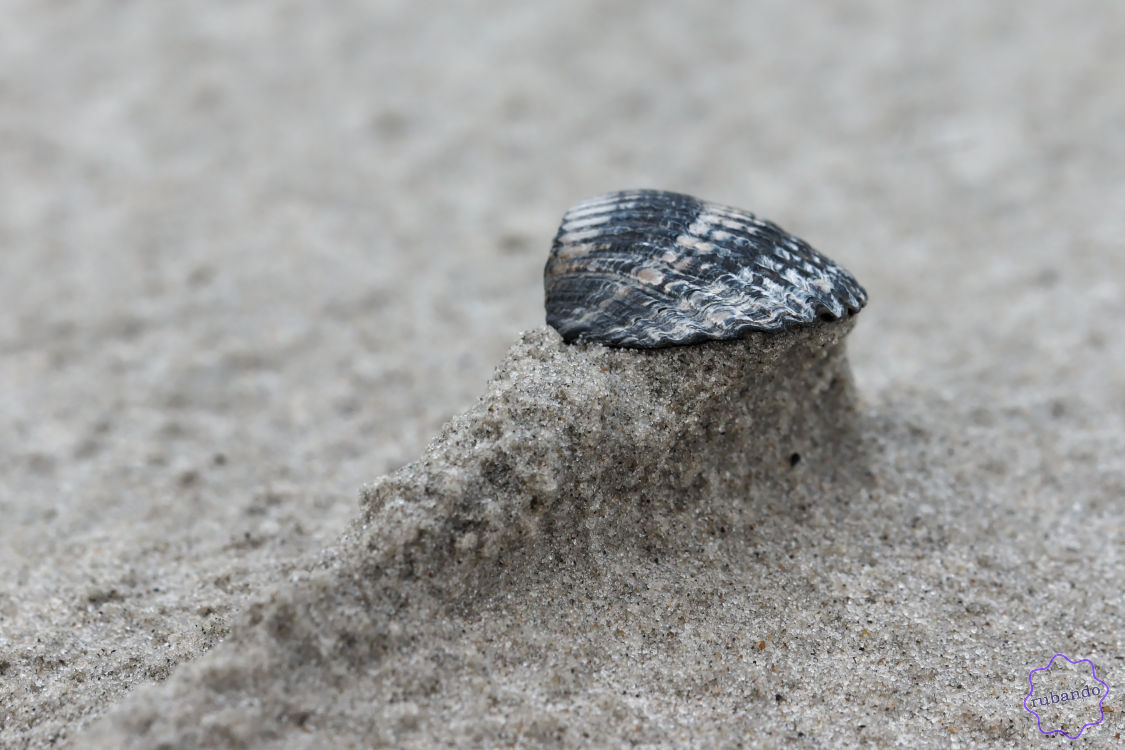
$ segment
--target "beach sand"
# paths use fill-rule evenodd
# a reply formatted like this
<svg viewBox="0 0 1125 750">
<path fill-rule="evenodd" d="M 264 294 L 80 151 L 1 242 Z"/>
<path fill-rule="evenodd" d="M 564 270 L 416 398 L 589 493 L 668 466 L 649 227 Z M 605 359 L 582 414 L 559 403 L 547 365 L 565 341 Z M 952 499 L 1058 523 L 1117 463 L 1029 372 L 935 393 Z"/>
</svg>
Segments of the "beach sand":
<svg viewBox="0 0 1125 750">
<path fill-rule="evenodd" d="M 1111 746 L 1125 728 L 1125 605 L 1119 583 L 1125 531 L 1125 355 L 1117 328 L 1125 310 L 1125 89 L 1125 9 L 1116 3 L 789 4 L 411 3 L 38 3 L 4 0 L 0 38 L 0 640 L 0 747 L 862 746 L 1011 747 L 1050 742 L 1024 707 L 1031 672 L 1059 653 L 1093 662 L 1109 696 L 1067 707 L 1088 746 Z M 851 324 L 654 354 L 566 346 L 542 324 L 542 267 L 562 211 L 588 195 L 634 186 L 673 189 L 746 208 L 785 227 L 852 271 L 871 295 L 868 307 Z"/>
</svg>

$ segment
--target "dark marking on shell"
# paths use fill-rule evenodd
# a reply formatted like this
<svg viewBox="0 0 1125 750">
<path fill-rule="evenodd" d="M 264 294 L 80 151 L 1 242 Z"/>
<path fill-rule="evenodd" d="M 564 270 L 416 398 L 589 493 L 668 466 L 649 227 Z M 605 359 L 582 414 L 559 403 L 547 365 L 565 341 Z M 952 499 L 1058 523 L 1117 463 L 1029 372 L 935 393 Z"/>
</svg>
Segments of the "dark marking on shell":
<svg viewBox="0 0 1125 750">
<path fill-rule="evenodd" d="M 858 312 L 866 304 L 867 294 L 850 273 L 774 224 L 739 209 L 703 201 L 687 195 L 657 190 L 634 190 L 606 194 L 579 203 L 564 215 L 545 268 L 547 322 L 568 342 L 583 341 L 623 347 L 652 348 L 738 338 L 750 331 L 772 331 L 836 320 Z"/>
</svg>

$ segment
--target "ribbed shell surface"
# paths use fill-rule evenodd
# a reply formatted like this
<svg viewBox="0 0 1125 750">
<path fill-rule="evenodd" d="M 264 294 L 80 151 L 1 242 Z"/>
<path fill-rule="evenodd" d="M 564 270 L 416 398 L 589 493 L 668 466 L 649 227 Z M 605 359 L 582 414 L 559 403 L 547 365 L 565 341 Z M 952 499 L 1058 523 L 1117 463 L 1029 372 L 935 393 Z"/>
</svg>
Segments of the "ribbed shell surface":
<svg viewBox="0 0 1125 750">
<path fill-rule="evenodd" d="M 615 192 L 583 201 L 565 213 L 545 268 L 546 320 L 568 342 L 583 341 L 623 347 L 653 348 L 737 338 L 752 330 L 769 331 L 839 319 L 859 311 L 866 304 L 867 294 L 850 273 L 776 225 L 741 210 L 666 191 L 640 190 Z"/>
</svg>

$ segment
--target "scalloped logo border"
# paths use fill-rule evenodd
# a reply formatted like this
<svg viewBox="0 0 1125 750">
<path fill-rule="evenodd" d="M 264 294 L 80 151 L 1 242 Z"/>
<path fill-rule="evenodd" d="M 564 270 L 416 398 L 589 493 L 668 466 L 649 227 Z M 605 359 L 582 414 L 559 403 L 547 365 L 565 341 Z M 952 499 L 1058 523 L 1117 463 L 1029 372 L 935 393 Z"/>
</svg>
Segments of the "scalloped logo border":
<svg viewBox="0 0 1125 750">
<path fill-rule="evenodd" d="M 1045 667 L 1033 669 L 1028 673 L 1029 691 L 1023 700 L 1024 709 L 1036 716 L 1038 730 L 1044 735 L 1060 734 L 1071 740 L 1077 740 L 1087 728 L 1101 724 L 1105 719 L 1104 702 L 1109 693 L 1109 685 L 1097 677 L 1095 667 L 1090 659 L 1071 660 L 1063 654 L 1057 652 Z M 1084 724 L 1075 736 L 1070 736 L 1061 728 L 1048 731 L 1043 730 L 1040 715 L 1027 705 L 1027 701 L 1031 698 L 1035 691 L 1035 687 L 1032 677 L 1036 672 L 1049 670 L 1056 660 L 1061 657 L 1073 666 L 1084 662 L 1089 665 L 1093 679 L 1099 683 L 1105 688 L 1098 703 L 1100 718 L 1095 722 Z"/>
</svg>

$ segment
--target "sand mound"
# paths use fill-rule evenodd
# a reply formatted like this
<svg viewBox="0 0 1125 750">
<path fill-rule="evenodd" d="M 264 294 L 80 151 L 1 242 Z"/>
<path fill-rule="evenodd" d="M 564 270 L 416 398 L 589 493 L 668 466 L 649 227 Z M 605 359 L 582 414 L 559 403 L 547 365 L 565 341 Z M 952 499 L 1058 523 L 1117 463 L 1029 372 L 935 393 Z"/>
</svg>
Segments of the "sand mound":
<svg viewBox="0 0 1125 750">
<path fill-rule="evenodd" d="M 645 352 L 565 345 L 549 328 L 525 334 L 502 363 L 477 407 L 450 422 L 419 460 L 364 490 L 363 516 L 315 572 L 271 593 L 221 647 L 181 671 L 166 684 L 140 694 L 99 729 L 102 744 L 255 745 L 271 739 L 293 744 L 310 732 L 347 722 L 351 739 L 400 744 L 511 739 L 513 710 L 530 737 L 542 740 L 565 733 L 579 741 L 584 721 L 560 723 L 557 712 L 588 706 L 604 737 L 606 721 L 622 741 L 634 732 L 631 690 L 654 665 L 694 682 L 716 680 L 706 690 L 751 700 L 764 689 L 737 673 L 687 675 L 701 643 L 683 653 L 674 647 L 682 638 L 710 640 L 715 626 L 737 629 L 738 612 L 721 612 L 724 578 L 743 583 L 754 579 L 756 525 L 765 513 L 791 513 L 817 499 L 863 491 L 865 476 L 852 381 L 842 344 L 851 322 L 706 345 Z M 545 622 L 502 644 L 480 633 L 508 621 L 510 611 Z M 495 694 L 511 687 L 503 672 L 518 664 L 525 670 L 517 703 L 498 712 Z M 560 626 L 591 638 L 552 654 L 549 633 Z M 340 695 L 367 702 L 363 726 L 354 726 L 355 710 L 341 710 Z M 668 680 L 644 700 L 669 699 L 688 686 Z M 591 662 L 596 663 L 602 689 L 589 691 Z M 693 574 L 667 581 L 670 570 Z"/>
</svg>

